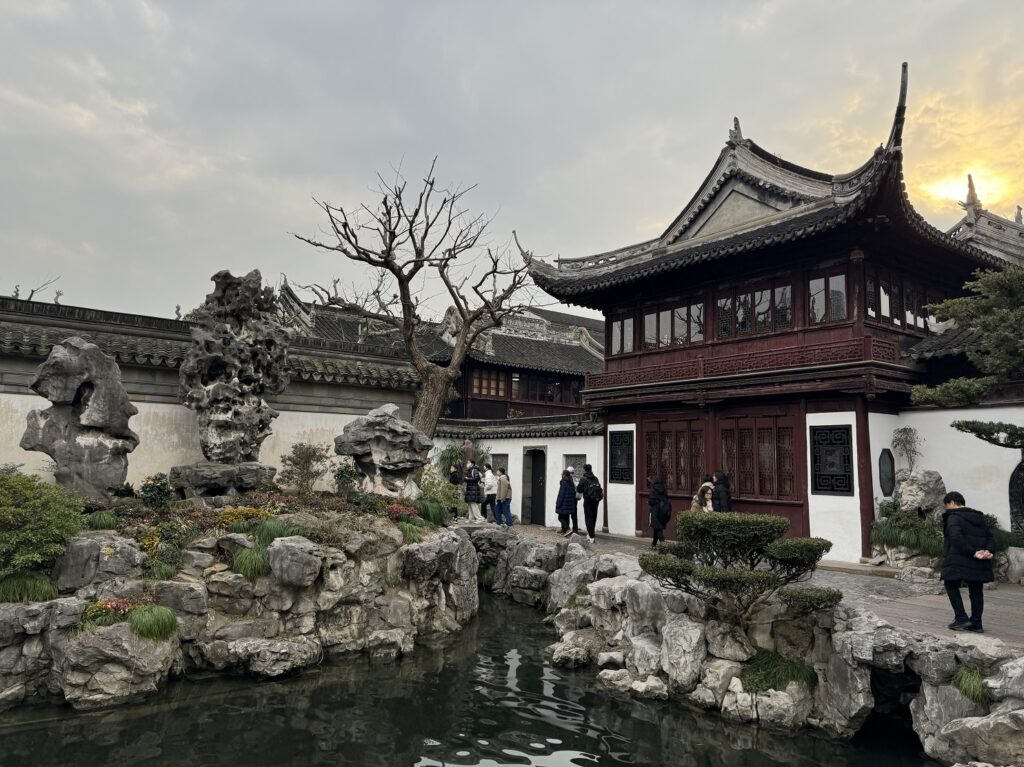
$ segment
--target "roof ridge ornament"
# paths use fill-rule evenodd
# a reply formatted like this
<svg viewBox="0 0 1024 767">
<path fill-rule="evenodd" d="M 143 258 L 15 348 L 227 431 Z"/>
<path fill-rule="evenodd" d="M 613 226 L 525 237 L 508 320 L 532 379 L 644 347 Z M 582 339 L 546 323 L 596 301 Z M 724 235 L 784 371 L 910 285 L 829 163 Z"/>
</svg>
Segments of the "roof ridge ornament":
<svg viewBox="0 0 1024 767">
<path fill-rule="evenodd" d="M 898 101 L 889 138 L 886 144 L 886 149 L 891 150 L 902 150 L 902 134 L 905 122 L 906 110 L 906 100 L 908 84 L 908 63 L 903 61 L 901 69 L 901 82 Z"/>
<path fill-rule="evenodd" d="M 1014 222 L 1019 225 L 1024 223 L 1024 215 L 1022 215 L 1022 206 L 1017 204 L 1014 218 Z"/>
<path fill-rule="evenodd" d="M 968 173 L 968 191 L 966 201 L 958 203 L 960 207 L 966 211 L 966 223 L 971 226 L 975 225 L 978 215 L 985 210 L 976 192 L 973 180 L 972 175 Z"/>
<path fill-rule="evenodd" d="M 733 128 L 729 130 L 729 134 L 728 142 L 734 144 L 739 144 L 744 141 L 738 117 L 734 117 Z"/>
</svg>

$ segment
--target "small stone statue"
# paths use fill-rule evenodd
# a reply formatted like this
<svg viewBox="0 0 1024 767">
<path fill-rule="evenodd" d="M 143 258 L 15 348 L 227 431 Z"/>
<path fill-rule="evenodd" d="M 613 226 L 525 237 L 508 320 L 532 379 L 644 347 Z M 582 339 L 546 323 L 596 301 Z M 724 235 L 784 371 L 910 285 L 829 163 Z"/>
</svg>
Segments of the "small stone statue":
<svg viewBox="0 0 1024 767">
<path fill-rule="evenodd" d="M 388 404 L 376 409 L 346 425 L 342 434 L 335 438 L 335 453 L 352 457 L 356 467 L 363 476 L 362 486 L 365 491 L 411 500 L 417 498 L 420 492 L 412 476 L 427 463 L 427 454 L 432 446 L 432 440 L 407 422 L 398 417 L 398 405 Z"/>
<path fill-rule="evenodd" d="M 22 449 L 43 452 L 56 462 L 55 481 L 63 487 L 88 497 L 108 499 L 111 490 L 125 482 L 128 464 L 127 455 L 137 447 L 140 438 L 129 428 L 129 419 L 138 412 L 129 400 L 122 383 L 118 364 L 94 345 L 78 337 L 71 337 L 53 347 L 47 359 L 39 368 L 30 388 L 54 404 L 44 411 L 34 410 L 29 413 L 27 428 L 20 442 Z"/>
</svg>

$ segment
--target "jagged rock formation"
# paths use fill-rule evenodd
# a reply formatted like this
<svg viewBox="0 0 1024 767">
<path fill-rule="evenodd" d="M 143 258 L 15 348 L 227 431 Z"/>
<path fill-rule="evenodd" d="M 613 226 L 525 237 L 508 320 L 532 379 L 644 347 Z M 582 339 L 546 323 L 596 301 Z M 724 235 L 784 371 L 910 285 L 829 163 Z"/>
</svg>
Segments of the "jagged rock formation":
<svg viewBox="0 0 1024 767">
<path fill-rule="evenodd" d="M 204 456 L 211 462 L 233 464 L 258 460 L 261 444 L 271 432 L 270 423 L 279 414 L 267 405 L 263 396 L 283 392 L 289 381 L 287 370 L 288 334 L 276 321 L 277 298 L 272 288 L 263 286 L 260 271 L 254 270 L 243 277 L 235 277 L 228 271 L 217 272 L 212 278 L 216 286 L 200 309 L 198 325 L 192 328 L 192 346 L 180 369 L 179 396 L 184 405 L 197 413 Z"/>
<path fill-rule="evenodd" d="M 357 469 L 363 476 L 363 490 L 395 497 L 414 499 L 420 494 L 412 476 L 427 462 L 427 453 L 432 446 L 431 439 L 412 425 L 398 417 L 398 405 L 388 404 L 373 410 L 349 423 L 335 440 L 335 450 L 338 455 L 351 456 Z"/>
<path fill-rule="evenodd" d="M 182 497 L 232 496 L 236 493 L 256 487 L 261 481 L 272 478 L 274 470 L 258 465 L 261 444 L 271 433 L 270 424 L 278 414 L 263 397 L 283 392 L 289 381 L 287 370 L 288 333 L 277 321 L 277 298 L 272 288 L 263 286 L 260 271 L 254 270 L 243 277 L 235 277 L 228 271 L 217 272 L 212 278 L 216 286 L 199 312 L 199 323 L 192 328 L 192 346 L 179 371 L 179 397 L 184 405 L 196 412 L 203 454 L 210 463 L 173 468 L 169 479 Z M 240 465 L 250 467 L 245 471 L 234 468 Z"/>
<path fill-rule="evenodd" d="M 129 419 L 138 412 L 130 402 L 122 384 L 118 364 L 95 345 L 76 337 L 71 337 L 53 347 L 47 359 L 39 368 L 31 388 L 54 404 L 44 411 L 34 410 L 29 413 L 27 428 L 20 442 L 21 449 L 43 452 L 56 462 L 55 481 L 60 485 L 79 494 L 96 498 L 108 498 L 111 490 L 124 482 L 127 474 L 128 456 L 138 445 L 140 439 L 129 427 Z"/>
</svg>

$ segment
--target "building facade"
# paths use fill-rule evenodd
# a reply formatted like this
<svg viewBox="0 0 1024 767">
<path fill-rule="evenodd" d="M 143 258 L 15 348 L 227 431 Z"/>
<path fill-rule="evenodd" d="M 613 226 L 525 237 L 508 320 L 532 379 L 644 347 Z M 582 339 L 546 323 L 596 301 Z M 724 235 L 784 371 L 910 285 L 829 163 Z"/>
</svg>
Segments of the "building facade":
<svg viewBox="0 0 1024 767">
<path fill-rule="evenodd" d="M 925 304 L 963 293 L 963 284 L 978 268 L 1003 268 L 1018 252 L 989 235 L 982 215 L 949 234 L 934 228 L 918 216 L 906 194 L 902 169 L 907 80 L 905 67 L 889 138 L 856 170 L 842 174 L 823 173 L 784 161 L 743 136 L 738 121 L 710 173 L 676 219 L 657 239 L 589 257 L 530 263 L 535 282 L 557 299 L 601 310 L 606 318 L 605 369 L 587 377 L 582 400 L 606 420 L 606 480 L 610 528 L 632 525 L 638 535 L 648 530 L 647 493 L 651 477 L 663 476 L 677 512 L 687 507 L 703 476 L 719 469 L 731 477 L 734 510 L 785 515 L 793 535 L 818 535 L 833 541 L 834 558 L 853 561 L 870 552 L 869 534 L 878 499 L 892 492 L 881 486 L 892 429 L 916 417 L 908 410 L 910 386 L 927 379 L 927 366 L 912 350 L 929 340 L 936 328 Z M 1009 505 L 1005 498 L 995 511 L 1009 527 Z M 961 434 L 972 452 L 983 452 L 979 441 Z M 1020 458 L 1007 455 L 996 463 L 1015 463 Z M 1020 403 L 1007 404 L 1020 420 Z"/>
</svg>

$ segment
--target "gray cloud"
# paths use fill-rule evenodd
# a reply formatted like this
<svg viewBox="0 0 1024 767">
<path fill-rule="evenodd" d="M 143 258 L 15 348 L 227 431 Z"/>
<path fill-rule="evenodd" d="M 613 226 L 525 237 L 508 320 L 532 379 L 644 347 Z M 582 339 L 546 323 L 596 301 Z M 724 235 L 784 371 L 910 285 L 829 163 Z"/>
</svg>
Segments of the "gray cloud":
<svg viewBox="0 0 1024 767">
<path fill-rule="evenodd" d="M 148 2 L 15 0 L 0 18 L 0 292 L 61 273 L 64 302 L 161 315 L 199 303 L 215 270 L 259 268 L 272 280 L 283 271 L 298 280 L 359 279 L 353 268 L 294 241 L 287 232 L 315 233 L 322 223 L 310 196 L 346 204 L 368 200 L 375 173 L 399 163 L 414 178 L 438 154 L 440 179 L 479 186 L 469 200 L 478 211 L 498 212 L 493 231 L 499 241 L 514 228 L 537 254 L 585 255 L 654 236 L 673 218 L 712 164 L 737 113 L 747 135 L 790 160 L 836 172 L 856 167 L 886 135 L 896 95 L 899 62 L 911 61 L 910 116 L 906 138 L 907 174 L 914 202 L 936 225 L 948 225 L 958 216 L 954 201 L 925 191 L 976 166 L 988 172 L 991 207 L 1007 215 L 1024 173 L 1024 55 L 1015 36 L 1024 21 L 1024 6 L 1016 2 L 624 2 Z"/>
</svg>

